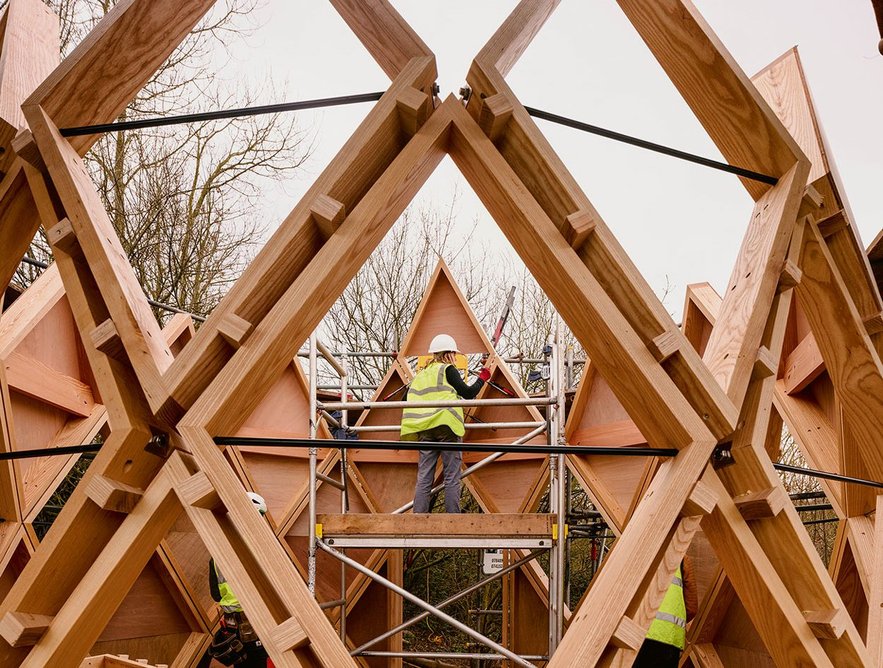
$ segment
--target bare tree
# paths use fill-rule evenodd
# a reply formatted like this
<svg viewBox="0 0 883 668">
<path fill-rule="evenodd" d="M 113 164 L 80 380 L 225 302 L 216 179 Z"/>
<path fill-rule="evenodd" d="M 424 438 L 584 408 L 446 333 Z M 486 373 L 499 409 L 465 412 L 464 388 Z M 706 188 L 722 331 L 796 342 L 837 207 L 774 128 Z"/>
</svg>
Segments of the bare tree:
<svg viewBox="0 0 883 668">
<path fill-rule="evenodd" d="M 279 179 L 302 165 L 310 153 L 311 143 L 291 116 L 272 115 L 106 134 L 86 156 L 86 163 L 141 284 L 149 297 L 193 312 L 206 313 L 214 307 L 251 258 L 266 228 L 260 217 L 260 184 Z M 253 104 L 258 93 L 240 85 L 232 92 L 215 73 L 223 68 L 223 52 L 232 41 L 247 36 L 255 27 L 252 16 L 260 0 L 228 0 L 219 4 L 183 41 L 123 112 L 120 121 Z M 115 4 L 117 0 L 47 0 L 61 20 L 62 53 L 66 56 Z M 28 254 L 44 261 L 50 258 L 44 238 L 38 237 Z M 18 279 L 26 283 L 33 278 L 33 269 L 23 266 Z"/>
<path fill-rule="evenodd" d="M 397 351 L 410 325 L 439 257 L 446 260 L 466 298 L 477 312 L 480 320 L 485 318 L 490 270 L 486 261 L 487 249 L 481 246 L 476 247 L 471 234 L 459 235 L 455 233 L 457 195 L 443 208 L 430 207 L 407 209 L 330 310 L 324 322 L 326 337 L 336 349 L 354 351 Z M 360 358 L 354 360 L 354 385 L 375 382 L 387 371 L 389 360 L 381 358 Z"/>
</svg>

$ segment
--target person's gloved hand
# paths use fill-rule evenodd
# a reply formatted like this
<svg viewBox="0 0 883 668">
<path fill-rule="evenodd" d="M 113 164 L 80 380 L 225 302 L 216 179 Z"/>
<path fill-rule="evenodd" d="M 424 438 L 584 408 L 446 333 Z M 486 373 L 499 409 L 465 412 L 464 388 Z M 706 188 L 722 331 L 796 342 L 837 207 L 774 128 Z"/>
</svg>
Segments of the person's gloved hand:
<svg viewBox="0 0 883 668">
<path fill-rule="evenodd" d="M 479 373 L 478 376 L 482 381 L 486 382 L 490 379 L 491 375 L 490 371 L 487 367 L 483 367 Z"/>
</svg>

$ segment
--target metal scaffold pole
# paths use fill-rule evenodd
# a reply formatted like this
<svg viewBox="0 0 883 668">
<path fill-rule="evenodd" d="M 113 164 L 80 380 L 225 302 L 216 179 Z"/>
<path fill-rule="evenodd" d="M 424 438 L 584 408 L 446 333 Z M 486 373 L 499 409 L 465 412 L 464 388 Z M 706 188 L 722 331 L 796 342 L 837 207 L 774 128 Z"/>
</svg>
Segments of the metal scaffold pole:
<svg viewBox="0 0 883 668">
<path fill-rule="evenodd" d="M 346 562 L 340 561 L 340 598 L 341 602 L 339 631 L 341 640 L 346 643 L 346 622 L 347 606 L 346 583 Z M 345 447 L 341 447 L 340 469 L 341 477 L 341 512 L 345 514 L 348 510 L 347 465 L 347 451 Z M 348 393 L 349 372 L 348 357 L 344 352 L 341 356 L 339 368 L 341 395 L 341 400 L 346 401 Z M 341 410 L 340 425 L 344 438 L 348 427 L 348 410 Z"/>
<path fill-rule="evenodd" d="M 314 332 L 309 339 L 309 434 L 311 441 L 309 449 L 309 528 L 308 551 L 308 589 L 315 597 L 316 579 L 316 528 L 317 462 L 317 449 L 315 443 L 317 432 L 317 340 Z"/>
<path fill-rule="evenodd" d="M 557 560 L 556 571 L 557 571 L 556 586 L 554 590 L 556 614 L 556 647 L 563 636 L 564 626 L 564 599 L 566 572 L 566 543 L 567 523 L 568 473 L 566 463 L 566 454 L 557 454 L 557 480 L 558 484 L 556 509 L 558 526 L 555 556 Z M 565 404 L 564 371 L 564 358 L 562 354 L 563 342 L 563 330 L 560 317 L 556 316 L 555 341 L 553 347 L 553 364 L 552 377 L 554 381 L 556 404 L 551 407 L 554 417 L 552 435 L 555 445 L 564 445 Z"/>
<path fill-rule="evenodd" d="M 559 587 L 560 575 L 558 565 L 558 554 L 560 550 L 560 535 L 557 540 L 553 540 L 549 558 L 549 636 L 548 643 L 550 656 L 554 653 L 560 640 L 560 635 L 558 627 L 558 598 L 556 594 Z M 557 365 L 556 342 L 554 336 L 550 336 L 547 345 L 544 350 L 545 361 L 543 374 L 546 379 L 546 388 L 550 403 L 547 408 L 548 440 L 549 445 L 556 445 L 557 437 L 557 414 L 550 402 L 557 394 Z M 559 498 L 560 483 L 558 462 L 560 456 L 552 453 L 549 458 L 549 504 L 551 513 L 560 515 Z"/>
</svg>

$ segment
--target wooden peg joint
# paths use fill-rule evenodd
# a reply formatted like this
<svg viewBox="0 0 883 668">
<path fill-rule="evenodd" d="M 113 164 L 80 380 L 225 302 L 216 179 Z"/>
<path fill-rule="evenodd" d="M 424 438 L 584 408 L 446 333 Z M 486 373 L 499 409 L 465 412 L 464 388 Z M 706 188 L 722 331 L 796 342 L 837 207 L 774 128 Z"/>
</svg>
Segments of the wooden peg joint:
<svg viewBox="0 0 883 668">
<path fill-rule="evenodd" d="M 802 270 L 791 260 L 787 260 L 784 265 L 780 276 L 777 291 L 781 293 L 787 290 L 795 287 L 799 284 L 802 277 Z"/>
<path fill-rule="evenodd" d="M 869 335 L 874 335 L 883 332 L 883 311 L 872 315 L 864 319 L 863 323 Z"/>
<path fill-rule="evenodd" d="M 568 243 L 575 251 L 579 252 L 583 245 L 586 243 L 596 227 L 596 222 L 594 217 L 591 212 L 585 210 L 581 210 L 566 216 L 563 232 L 565 238 Z"/>
<path fill-rule="evenodd" d="M 753 369 L 753 375 L 755 379 L 762 379 L 776 375 L 778 368 L 778 361 L 773 353 L 765 346 L 760 346 L 758 350 L 757 355 Z"/>
<path fill-rule="evenodd" d="M 707 485 L 701 481 L 697 481 L 693 489 L 685 503 L 681 513 L 681 517 L 689 517 L 702 516 L 710 514 L 718 504 L 718 496 L 716 492 Z"/>
<path fill-rule="evenodd" d="M 805 189 L 802 201 L 803 208 L 812 209 L 820 209 L 824 204 L 824 198 L 815 187 L 810 184 L 808 184 Z"/>
<path fill-rule="evenodd" d="M 45 164 L 40 153 L 32 134 L 29 129 L 23 129 L 15 135 L 11 142 L 11 146 L 15 153 L 26 162 L 40 171 L 45 171 Z"/>
<path fill-rule="evenodd" d="M 827 239 L 839 232 L 846 229 L 849 225 L 848 221 L 843 210 L 839 211 L 828 217 L 818 222 L 818 229 L 823 238 Z"/>
<path fill-rule="evenodd" d="M 80 249 L 76 234 L 70 221 L 68 218 L 64 218 L 46 231 L 47 240 L 54 249 L 59 249 L 69 256 L 74 256 L 79 254 Z"/>
<path fill-rule="evenodd" d="M 14 611 L 8 611 L 0 621 L 0 634 L 12 647 L 21 647 L 35 645 L 45 633 L 54 617 Z"/>
<path fill-rule="evenodd" d="M 214 511 L 221 510 L 225 507 L 216 490 L 204 472 L 200 471 L 176 486 L 176 491 L 183 504 L 195 507 Z"/>
<path fill-rule="evenodd" d="M 745 520 L 769 519 L 776 516 L 785 508 L 785 504 L 790 502 L 790 500 L 782 487 L 772 487 L 762 491 L 745 493 L 734 498 L 734 503 Z"/>
<path fill-rule="evenodd" d="M 483 99 L 478 121 L 480 127 L 493 143 L 504 134 L 512 117 L 514 107 L 508 95 L 501 93 Z"/>
<path fill-rule="evenodd" d="M 271 641 L 279 651 L 284 652 L 299 649 L 310 644 L 310 640 L 300 623 L 296 618 L 292 617 L 287 620 L 276 627 L 271 633 Z"/>
<path fill-rule="evenodd" d="M 318 195 L 310 210 L 311 216 L 322 237 L 326 240 L 332 236 L 343 222 L 346 216 L 345 205 L 326 195 Z"/>
<path fill-rule="evenodd" d="M 99 325 L 90 333 L 90 337 L 95 348 L 109 357 L 121 361 L 126 361 L 126 353 L 123 343 L 113 322 L 111 319 L 107 319 Z"/>
<path fill-rule="evenodd" d="M 254 328 L 252 324 L 234 313 L 231 312 L 224 315 L 218 325 L 218 333 L 233 349 L 239 349 L 245 342 L 252 332 Z"/>
<path fill-rule="evenodd" d="M 102 509 L 126 514 L 132 511 L 143 496 L 143 490 L 101 475 L 96 475 L 91 478 L 86 492 L 88 497 Z"/>
<path fill-rule="evenodd" d="M 648 344 L 648 348 L 658 363 L 662 363 L 680 350 L 681 345 L 684 340 L 682 335 L 676 331 L 672 330 L 664 332 L 656 337 Z"/>
<path fill-rule="evenodd" d="M 432 98 L 426 93 L 410 86 L 401 91 L 395 99 L 401 125 L 405 133 L 409 136 L 415 135 L 428 118 L 432 110 Z"/>
<path fill-rule="evenodd" d="M 835 610 L 813 611 L 804 611 L 803 614 L 805 619 L 816 637 L 820 639 L 839 639 L 846 630 L 847 622 L 845 610 L 840 609 Z"/>
<path fill-rule="evenodd" d="M 611 638 L 611 643 L 616 647 L 623 649 L 639 650 L 644 640 L 646 634 L 641 627 L 628 616 L 623 616 L 620 620 Z"/>
</svg>

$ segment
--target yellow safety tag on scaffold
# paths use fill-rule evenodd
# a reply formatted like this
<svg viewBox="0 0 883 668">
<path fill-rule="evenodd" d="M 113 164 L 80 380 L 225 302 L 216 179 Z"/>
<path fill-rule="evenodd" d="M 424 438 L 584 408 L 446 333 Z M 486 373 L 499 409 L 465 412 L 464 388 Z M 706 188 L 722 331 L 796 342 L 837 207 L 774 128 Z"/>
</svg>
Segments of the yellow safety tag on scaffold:
<svg viewBox="0 0 883 668">
<path fill-rule="evenodd" d="M 558 541 L 558 535 L 559 531 L 557 523 L 553 523 L 552 528 L 552 541 Z M 565 524 L 564 527 L 564 537 L 566 540 L 568 533 L 569 525 Z"/>
<path fill-rule="evenodd" d="M 317 523 L 316 526 L 316 538 L 320 540 L 323 536 L 323 526 L 321 523 Z"/>
</svg>

